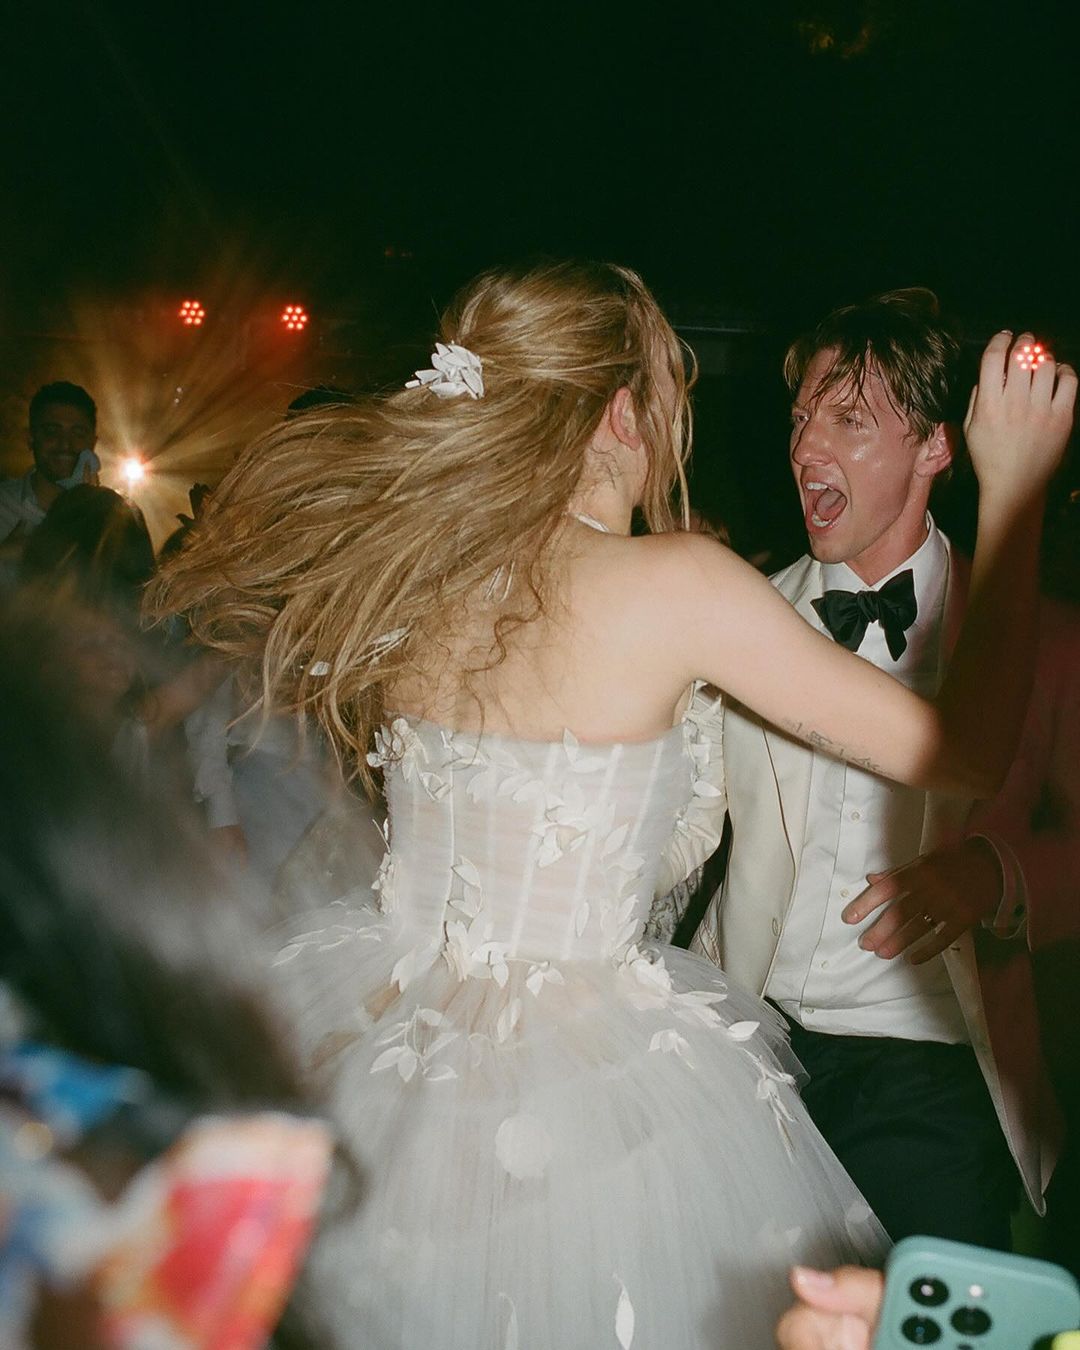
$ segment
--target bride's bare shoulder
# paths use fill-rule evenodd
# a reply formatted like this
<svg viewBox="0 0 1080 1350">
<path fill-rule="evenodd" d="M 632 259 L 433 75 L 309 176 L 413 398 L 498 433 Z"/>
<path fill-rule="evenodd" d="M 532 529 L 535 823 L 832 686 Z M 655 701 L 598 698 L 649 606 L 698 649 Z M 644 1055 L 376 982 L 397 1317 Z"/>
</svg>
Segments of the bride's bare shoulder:
<svg viewBox="0 0 1080 1350">
<path fill-rule="evenodd" d="M 596 594 L 603 607 L 615 607 L 625 617 L 634 616 L 635 621 L 657 634 L 683 626 L 706 608 L 725 607 L 744 591 L 743 574 L 754 570 L 717 539 L 699 533 L 679 531 L 621 540 L 619 553 L 609 553 Z"/>
<path fill-rule="evenodd" d="M 712 536 L 692 531 L 674 531 L 643 537 L 635 542 L 642 546 L 639 555 L 643 566 L 663 569 L 668 572 L 683 573 L 688 581 L 703 574 L 710 575 L 731 570 L 740 570 L 747 565 L 724 544 Z"/>
<path fill-rule="evenodd" d="M 709 535 L 693 532 L 672 532 L 638 539 L 637 567 L 625 569 L 620 583 L 632 597 L 628 602 L 640 611 L 658 634 L 673 625 L 677 630 L 704 621 L 707 615 L 710 622 L 741 620 L 756 606 L 769 603 L 771 586 L 754 568 L 724 544 Z"/>
</svg>

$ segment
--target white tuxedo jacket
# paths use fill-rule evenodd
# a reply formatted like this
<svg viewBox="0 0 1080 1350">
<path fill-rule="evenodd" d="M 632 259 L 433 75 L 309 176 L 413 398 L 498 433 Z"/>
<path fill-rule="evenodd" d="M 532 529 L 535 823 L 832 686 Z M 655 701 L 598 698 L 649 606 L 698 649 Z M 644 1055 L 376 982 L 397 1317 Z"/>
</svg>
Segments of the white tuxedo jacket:
<svg viewBox="0 0 1080 1350">
<path fill-rule="evenodd" d="M 735 704 L 716 714 L 708 738 L 721 743 L 728 809 L 733 823 L 733 841 L 725 881 L 710 905 L 691 947 L 721 966 L 737 982 L 761 995 L 765 990 L 792 902 L 809 804 L 812 751 Z M 943 957 L 1004 1133 L 1035 1209 L 1044 1210 L 1042 1196 L 1057 1157 L 1060 1125 L 1039 1049 L 1037 1017 L 1026 940 L 1006 941 L 984 932 L 964 935 Z M 926 796 L 920 852 L 926 853 L 965 836 L 973 803 L 966 799 L 930 792 Z M 821 565 L 808 555 L 772 578 L 773 583 L 812 624 L 817 622 L 810 602 L 822 594 Z M 943 667 L 955 641 L 967 592 L 967 567 L 948 546 L 949 565 L 941 646 Z"/>
</svg>

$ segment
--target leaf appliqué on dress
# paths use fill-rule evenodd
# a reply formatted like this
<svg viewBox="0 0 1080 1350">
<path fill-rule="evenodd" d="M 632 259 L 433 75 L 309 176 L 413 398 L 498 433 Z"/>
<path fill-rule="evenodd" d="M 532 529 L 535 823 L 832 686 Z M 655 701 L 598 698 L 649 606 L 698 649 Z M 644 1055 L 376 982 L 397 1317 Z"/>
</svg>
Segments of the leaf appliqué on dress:
<svg viewBox="0 0 1080 1350">
<path fill-rule="evenodd" d="M 614 1278 L 620 1289 L 616 1307 L 615 1322 L 615 1333 L 621 1350 L 630 1350 L 634 1338 L 636 1318 L 634 1308 L 625 1285 L 619 1276 L 615 1274 Z"/>
<path fill-rule="evenodd" d="M 409 1082 L 418 1071 L 428 1081 L 442 1081 L 457 1078 L 457 1072 L 449 1064 L 435 1065 L 431 1062 L 441 1051 L 458 1038 L 460 1032 L 443 1029 L 447 1022 L 446 1015 L 436 1009 L 418 1007 L 409 1018 L 394 1025 L 390 1031 L 377 1039 L 376 1044 L 389 1046 L 377 1056 L 370 1069 L 372 1075 L 395 1067 L 403 1082 Z"/>
<path fill-rule="evenodd" d="M 528 1113 L 521 1113 L 505 1118 L 498 1128 L 495 1138 L 495 1151 L 498 1161 L 509 1175 L 519 1179 L 534 1179 L 542 1176 L 553 1154 L 553 1142 L 547 1128 L 539 1117 Z"/>
<path fill-rule="evenodd" d="M 441 800 L 451 789 L 450 779 L 428 768 L 429 756 L 421 736 L 405 717 L 397 717 L 386 727 L 379 727 L 375 733 L 375 749 L 365 756 L 369 765 L 386 770 L 394 766 L 406 782 L 418 781 L 432 800 Z"/>
</svg>

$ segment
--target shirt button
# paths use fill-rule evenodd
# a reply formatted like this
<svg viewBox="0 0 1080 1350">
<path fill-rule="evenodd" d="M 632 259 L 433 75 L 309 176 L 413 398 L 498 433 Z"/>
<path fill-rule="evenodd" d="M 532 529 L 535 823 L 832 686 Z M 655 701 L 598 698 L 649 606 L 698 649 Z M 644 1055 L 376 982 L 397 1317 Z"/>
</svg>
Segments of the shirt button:
<svg viewBox="0 0 1080 1350">
<path fill-rule="evenodd" d="M 823 959 L 820 963 L 820 968 L 825 970 L 828 966 L 828 959 Z"/>
<path fill-rule="evenodd" d="M 850 889 L 845 887 L 840 890 L 839 894 L 840 898 L 845 899 L 849 897 L 850 893 Z"/>
<path fill-rule="evenodd" d="M 809 1015 L 815 1015 L 817 1011 L 816 1008 L 810 1007 L 805 1007 L 803 1010 L 804 1014 Z"/>
<path fill-rule="evenodd" d="M 779 936 L 781 929 L 780 921 L 776 918 L 774 918 L 771 925 L 773 934 L 775 936 Z"/>
<path fill-rule="evenodd" d="M 861 819 L 861 813 L 857 810 L 853 810 L 851 813 L 851 818 L 853 821 L 857 821 Z"/>
</svg>

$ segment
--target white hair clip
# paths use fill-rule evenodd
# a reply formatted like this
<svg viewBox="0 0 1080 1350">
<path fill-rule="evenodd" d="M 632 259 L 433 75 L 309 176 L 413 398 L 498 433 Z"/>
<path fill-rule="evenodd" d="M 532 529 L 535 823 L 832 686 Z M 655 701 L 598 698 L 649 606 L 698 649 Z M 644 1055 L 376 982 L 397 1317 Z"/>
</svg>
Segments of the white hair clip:
<svg viewBox="0 0 1080 1350">
<path fill-rule="evenodd" d="M 416 378 L 407 382 L 405 388 L 424 387 L 444 399 L 466 394 L 476 400 L 484 396 L 481 360 L 475 353 L 457 344 L 436 342 L 436 351 L 432 355 L 432 369 L 419 370 L 415 372 Z"/>
<path fill-rule="evenodd" d="M 411 630 L 407 627 L 399 627 L 375 638 L 363 654 L 362 660 L 375 662 L 407 640 Z"/>
<path fill-rule="evenodd" d="M 364 650 L 360 658 L 361 661 L 374 663 L 408 639 L 410 632 L 409 627 L 400 627 L 378 636 Z M 324 678 L 330 675 L 332 670 L 331 663 L 324 660 L 316 660 L 307 667 L 307 676 L 315 678 Z"/>
</svg>

